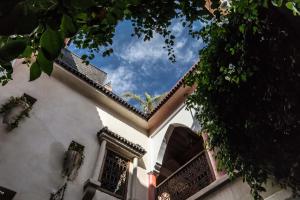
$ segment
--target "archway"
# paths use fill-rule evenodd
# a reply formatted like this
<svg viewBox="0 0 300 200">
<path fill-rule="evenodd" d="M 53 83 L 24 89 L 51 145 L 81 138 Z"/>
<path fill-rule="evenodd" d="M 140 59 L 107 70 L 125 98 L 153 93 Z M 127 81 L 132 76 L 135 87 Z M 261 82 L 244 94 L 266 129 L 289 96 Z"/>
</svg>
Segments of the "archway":
<svg viewBox="0 0 300 200">
<path fill-rule="evenodd" d="M 188 162 L 194 157 L 204 150 L 203 140 L 202 137 L 193 132 L 192 130 L 184 125 L 180 124 L 171 124 L 168 128 L 160 148 L 157 163 L 160 167 L 159 172 L 157 179 L 157 183 L 158 185 L 184 165 Z"/>
</svg>

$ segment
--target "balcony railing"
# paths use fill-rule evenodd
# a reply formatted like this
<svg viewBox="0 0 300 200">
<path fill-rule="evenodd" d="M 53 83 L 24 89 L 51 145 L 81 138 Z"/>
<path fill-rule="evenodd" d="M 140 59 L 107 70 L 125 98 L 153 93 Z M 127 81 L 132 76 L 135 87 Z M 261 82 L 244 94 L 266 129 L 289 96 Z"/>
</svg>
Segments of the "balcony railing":
<svg viewBox="0 0 300 200">
<path fill-rule="evenodd" d="M 177 170 L 171 175 L 161 183 L 157 186 L 157 190 L 156 194 L 157 196 L 157 200 L 182 200 L 186 199 L 194 194 L 203 188 L 207 186 L 215 180 L 215 178 L 212 172 L 211 167 L 208 161 L 209 160 L 206 151 L 203 151 L 197 155 L 184 165 Z"/>
</svg>

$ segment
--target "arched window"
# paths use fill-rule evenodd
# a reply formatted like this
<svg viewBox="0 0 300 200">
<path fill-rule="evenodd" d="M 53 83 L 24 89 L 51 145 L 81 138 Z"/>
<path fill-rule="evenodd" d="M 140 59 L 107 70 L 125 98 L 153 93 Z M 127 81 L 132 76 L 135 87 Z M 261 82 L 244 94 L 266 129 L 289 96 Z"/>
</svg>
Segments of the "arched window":
<svg viewBox="0 0 300 200">
<path fill-rule="evenodd" d="M 167 131 L 160 149 L 158 161 L 160 165 L 159 174 L 157 178 L 157 198 L 160 200 L 180 200 L 188 198 L 215 180 L 208 156 L 206 150 L 205 152 L 204 143 L 202 137 L 194 132 L 186 126 L 178 124 L 171 124 Z"/>
</svg>

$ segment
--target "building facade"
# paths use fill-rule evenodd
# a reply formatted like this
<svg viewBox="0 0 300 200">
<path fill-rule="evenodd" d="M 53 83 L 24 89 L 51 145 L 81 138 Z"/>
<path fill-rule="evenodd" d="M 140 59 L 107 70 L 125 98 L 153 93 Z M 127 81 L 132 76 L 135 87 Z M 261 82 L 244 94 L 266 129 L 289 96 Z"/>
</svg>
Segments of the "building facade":
<svg viewBox="0 0 300 200">
<path fill-rule="evenodd" d="M 251 199 L 249 187 L 239 179 L 230 181 L 226 174 L 217 171 L 213 153 L 205 149 L 205 134 L 200 134 L 201 128 L 195 119 L 193 111 L 187 110 L 184 103 L 187 95 L 193 92 L 194 88 L 188 87 L 183 87 L 182 80 L 175 85 L 166 97 L 152 113 L 146 115 L 133 107 L 104 86 L 106 74 L 90 66 L 82 66 L 77 62 L 72 63 L 69 59 L 56 60 L 52 77 L 45 75 L 33 82 L 29 82 L 29 68 L 19 60 L 14 61 L 14 69 L 13 80 L 6 85 L 0 88 L 1 121 L 0 126 L 0 200 L 13 200 L 113 200 L 117 199 L 140 200 L 174 200 L 193 199 L 218 200 L 225 199 L 232 200 Z M 283 199 L 289 196 L 289 192 L 269 183 L 267 192 L 263 195 L 267 200 Z M 20 115 L 29 112 L 29 117 L 23 115 L 20 121 Z M 12 101 L 11 97 L 22 97 Z"/>
</svg>

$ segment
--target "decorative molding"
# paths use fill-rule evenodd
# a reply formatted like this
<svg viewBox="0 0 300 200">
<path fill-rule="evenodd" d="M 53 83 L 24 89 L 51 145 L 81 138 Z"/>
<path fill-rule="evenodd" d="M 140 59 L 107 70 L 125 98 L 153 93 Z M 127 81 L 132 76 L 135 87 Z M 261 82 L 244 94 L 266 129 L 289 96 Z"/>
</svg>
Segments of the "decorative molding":
<svg viewBox="0 0 300 200">
<path fill-rule="evenodd" d="M 110 144 L 116 147 L 121 148 L 126 151 L 126 154 L 125 155 L 130 157 L 131 158 L 135 157 L 140 158 L 146 153 L 146 150 L 138 144 L 133 143 L 124 138 L 117 134 L 111 131 L 106 127 L 103 127 L 97 134 L 97 136 L 101 144 L 102 139 L 103 140 L 105 140 Z"/>
</svg>

